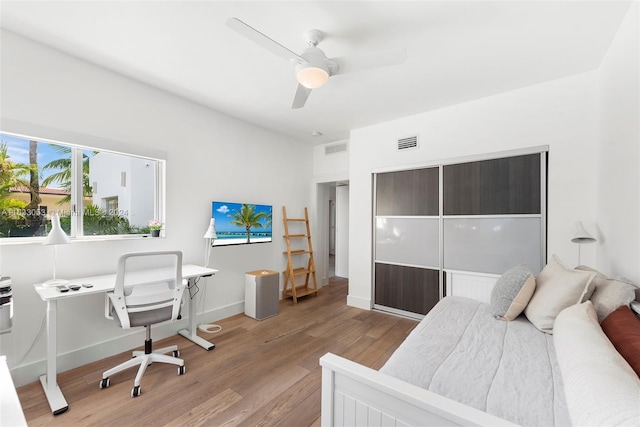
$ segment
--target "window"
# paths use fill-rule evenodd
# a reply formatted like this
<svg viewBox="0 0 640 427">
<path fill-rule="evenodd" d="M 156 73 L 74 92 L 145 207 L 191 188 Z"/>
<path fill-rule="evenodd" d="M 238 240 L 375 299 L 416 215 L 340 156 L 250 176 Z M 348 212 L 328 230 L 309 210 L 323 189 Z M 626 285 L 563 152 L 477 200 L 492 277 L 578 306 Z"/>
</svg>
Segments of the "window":
<svg viewBox="0 0 640 427">
<path fill-rule="evenodd" d="M 105 210 L 109 215 L 113 215 L 117 213 L 118 211 L 118 197 L 109 197 L 103 199 L 103 206 Z"/>
<path fill-rule="evenodd" d="M 60 214 L 62 228 L 72 237 L 149 234 L 149 220 L 162 220 L 161 192 L 164 161 L 156 159 L 120 153 L 6 133 L 0 133 L 0 239 L 6 238 L 46 236 L 50 228 L 50 217 L 53 212 Z"/>
</svg>

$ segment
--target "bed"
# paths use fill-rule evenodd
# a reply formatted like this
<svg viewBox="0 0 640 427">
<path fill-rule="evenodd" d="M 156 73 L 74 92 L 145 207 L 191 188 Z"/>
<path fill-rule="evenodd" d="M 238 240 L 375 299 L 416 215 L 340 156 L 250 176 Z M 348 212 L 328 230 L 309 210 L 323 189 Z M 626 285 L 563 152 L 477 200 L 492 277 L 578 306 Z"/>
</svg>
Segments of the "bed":
<svg viewBox="0 0 640 427">
<path fill-rule="evenodd" d="M 330 353 L 322 356 L 322 425 L 397 425 L 438 425 L 529 426 L 640 425 L 640 320 L 628 308 L 636 296 L 634 286 L 611 280 L 591 269 L 567 269 L 554 259 L 537 278 L 528 277 L 529 289 L 519 288 L 509 298 L 512 307 L 518 294 L 527 301 L 509 321 L 496 314 L 496 306 L 467 298 L 450 296 L 441 300 L 416 327 L 380 370 L 376 371 Z M 568 293 L 565 284 L 569 282 L 576 283 Z M 499 279 L 496 288 L 505 288 Z M 549 307 L 555 314 L 549 319 Z M 617 346 L 630 346 L 623 351 Z"/>
</svg>

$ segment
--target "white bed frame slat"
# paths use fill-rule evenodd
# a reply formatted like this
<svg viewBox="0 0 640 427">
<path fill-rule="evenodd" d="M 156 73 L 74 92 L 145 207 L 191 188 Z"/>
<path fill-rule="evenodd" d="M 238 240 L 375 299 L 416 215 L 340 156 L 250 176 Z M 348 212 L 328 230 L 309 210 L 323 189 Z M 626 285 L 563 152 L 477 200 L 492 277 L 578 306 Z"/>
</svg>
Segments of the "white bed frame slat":
<svg viewBox="0 0 640 427">
<path fill-rule="evenodd" d="M 517 426 L 510 422 L 418 387 L 333 354 L 327 353 L 319 360 L 322 367 L 322 389 L 321 422 L 322 427 L 337 426 L 412 426 L 427 425 L 450 426 L 487 426 L 498 427 Z"/>
</svg>

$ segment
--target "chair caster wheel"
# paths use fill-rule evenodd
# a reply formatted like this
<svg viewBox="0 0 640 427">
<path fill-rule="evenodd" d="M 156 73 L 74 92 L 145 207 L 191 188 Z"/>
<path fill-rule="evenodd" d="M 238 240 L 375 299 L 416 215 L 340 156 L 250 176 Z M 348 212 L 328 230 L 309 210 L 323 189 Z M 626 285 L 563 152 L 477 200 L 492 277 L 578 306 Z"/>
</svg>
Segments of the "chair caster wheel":
<svg viewBox="0 0 640 427">
<path fill-rule="evenodd" d="M 108 377 L 106 378 L 104 378 L 100 381 L 99 386 L 100 389 L 108 388 L 110 384 L 110 381 Z"/>
<path fill-rule="evenodd" d="M 175 350 L 174 352 L 173 350 L 173 357 L 180 357 L 180 352 L 179 350 Z"/>
<path fill-rule="evenodd" d="M 182 375 L 186 372 L 186 368 L 183 364 L 183 366 L 179 366 L 178 369 L 178 375 Z"/>
<path fill-rule="evenodd" d="M 140 395 L 141 393 L 141 387 L 139 386 L 134 386 L 134 387 L 131 392 L 131 396 L 134 397 L 136 397 Z"/>
</svg>

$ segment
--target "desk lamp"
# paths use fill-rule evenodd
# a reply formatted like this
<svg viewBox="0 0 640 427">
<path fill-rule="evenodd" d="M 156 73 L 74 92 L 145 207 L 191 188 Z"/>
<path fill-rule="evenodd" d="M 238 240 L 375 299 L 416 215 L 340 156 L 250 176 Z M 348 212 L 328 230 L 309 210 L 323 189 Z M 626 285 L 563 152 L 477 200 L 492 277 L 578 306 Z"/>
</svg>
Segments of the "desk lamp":
<svg viewBox="0 0 640 427">
<path fill-rule="evenodd" d="M 208 264 L 210 256 L 211 248 L 213 244 L 213 240 L 217 238 L 217 234 L 215 228 L 215 219 L 211 217 L 210 223 L 203 237 L 206 239 L 205 260 L 204 267 L 208 267 Z M 198 326 L 198 329 L 206 333 L 215 333 L 221 331 L 222 327 L 218 325 L 214 324 L 202 324 Z"/>
<path fill-rule="evenodd" d="M 57 248 L 58 245 L 71 243 L 70 239 L 62 229 L 60 223 L 59 213 L 53 213 L 51 216 L 51 220 L 52 228 L 42 245 L 54 245 L 53 278 L 43 283 L 43 286 L 49 286 L 49 287 L 67 284 L 69 280 L 60 279 L 56 279 Z"/>
<path fill-rule="evenodd" d="M 208 264 L 210 256 L 211 248 L 213 244 L 213 240 L 217 238 L 215 227 L 215 219 L 211 218 L 209 226 L 205 233 L 203 237 L 206 239 L 205 260 L 204 266 L 208 268 Z"/>
<path fill-rule="evenodd" d="M 583 225 L 581 221 L 576 221 L 576 231 L 571 241 L 578 244 L 578 265 L 581 265 L 580 258 L 581 254 L 580 253 L 580 248 L 582 244 L 587 243 L 592 243 L 596 242 L 596 238 L 587 232 Z"/>
</svg>

